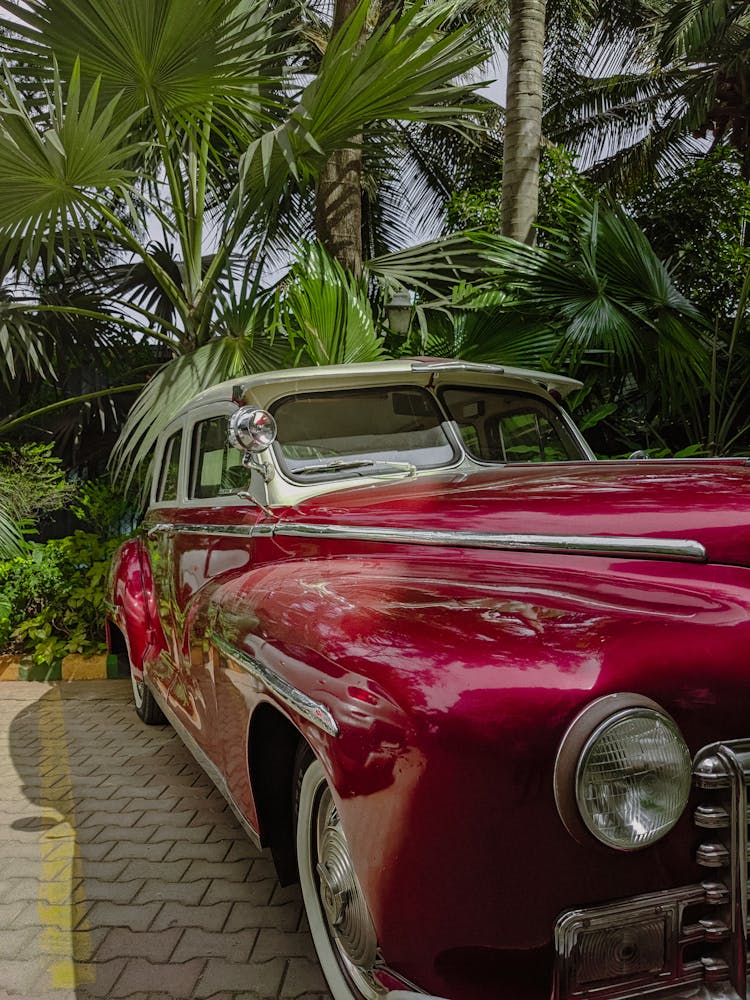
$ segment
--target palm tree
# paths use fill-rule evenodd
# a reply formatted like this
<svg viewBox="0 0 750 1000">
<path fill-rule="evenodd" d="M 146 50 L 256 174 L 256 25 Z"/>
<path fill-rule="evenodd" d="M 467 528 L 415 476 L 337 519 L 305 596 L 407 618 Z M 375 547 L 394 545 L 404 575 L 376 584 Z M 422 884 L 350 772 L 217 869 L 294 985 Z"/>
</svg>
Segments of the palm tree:
<svg viewBox="0 0 750 1000">
<path fill-rule="evenodd" d="M 581 72 L 571 78 L 551 106 L 544 127 L 554 139 L 574 145 L 597 177 L 628 185 L 657 167 L 663 173 L 673 172 L 702 149 L 695 140 L 702 137 L 704 150 L 728 143 L 739 150 L 744 178 L 750 180 L 750 7 L 739 0 L 682 0 L 667 3 L 662 0 L 632 0 L 621 5 L 603 4 L 599 31 L 591 34 L 590 55 Z M 616 7 L 619 20 L 612 26 L 611 11 Z"/>
<path fill-rule="evenodd" d="M 394 120 L 456 124 L 464 116 L 460 103 L 474 87 L 451 82 L 483 58 L 466 27 L 444 34 L 442 10 L 415 8 L 399 18 L 389 18 L 363 38 L 368 5 L 363 1 L 326 46 L 315 76 L 301 75 L 297 89 L 287 82 L 289 65 L 300 69 L 300 49 L 282 11 L 259 0 L 192 0 L 188 17 L 183 0 L 30 0 L 12 21 L 0 19 L 0 50 L 8 62 L 0 96 L 0 249 L 7 273 L 21 286 L 43 263 L 68 262 L 74 254 L 89 261 L 93 281 L 102 286 L 96 263 L 115 247 L 133 263 L 129 277 L 117 268 L 108 283 L 106 305 L 82 313 L 160 341 L 181 362 L 172 397 L 175 404 L 207 383 L 256 366 L 266 367 L 274 354 L 261 310 L 237 337 L 238 311 L 230 301 L 238 281 L 255 290 L 269 232 L 293 197 L 307 197 L 331 152 L 350 146 L 365 124 Z M 169 415 L 161 406 L 149 414 L 152 423 Z"/>
<path fill-rule="evenodd" d="M 510 0 L 507 96 L 503 167 L 503 234 L 526 243 L 533 242 L 538 203 L 539 166 L 542 132 L 543 70 L 546 0 Z"/>
</svg>

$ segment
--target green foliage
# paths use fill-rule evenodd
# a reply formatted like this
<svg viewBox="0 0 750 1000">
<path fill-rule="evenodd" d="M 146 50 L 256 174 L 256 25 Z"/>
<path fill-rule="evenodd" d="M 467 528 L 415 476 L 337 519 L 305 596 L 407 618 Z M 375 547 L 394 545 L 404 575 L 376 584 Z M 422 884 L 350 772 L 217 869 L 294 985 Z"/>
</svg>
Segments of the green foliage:
<svg viewBox="0 0 750 1000">
<path fill-rule="evenodd" d="M 18 445 L 0 444 L 0 502 L 16 522 L 28 525 L 40 516 L 68 505 L 76 494 L 76 487 L 68 481 L 59 459 L 52 454 L 53 443 L 31 442 Z"/>
<path fill-rule="evenodd" d="M 678 175 L 649 182 L 641 188 L 631 204 L 633 213 L 659 256 L 671 259 L 676 280 L 682 291 L 702 308 L 706 315 L 731 324 L 736 313 L 740 292 L 750 260 L 750 251 L 745 244 L 745 229 L 750 219 L 750 186 L 740 175 L 740 165 L 737 155 L 731 150 L 719 148 L 706 157 L 695 161 Z"/>
<path fill-rule="evenodd" d="M 79 484 L 77 494 L 70 508 L 77 518 L 91 528 L 98 537 L 105 539 L 115 538 L 133 530 L 138 520 L 140 504 L 138 493 L 112 487 L 108 477 L 102 477 L 95 480 L 85 481 Z"/>
<path fill-rule="evenodd" d="M 547 146 L 542 153 L 540 164 L 540 175 L 538 233 L 538 243 L 543 246 L 546 241 L 545 228 L 558 228 L 570 221 L 568 215 L 576 191 L 592 197 L 596 189 L 576 168 L 574 155 L 563 147 Z M 502 161 L 498 161 L 496 172 L 488 176 L 486 172 L 479 176 L 471 176 L 467 184 L 453 193 L 449 202 L 446 219 L 448 230 L 452 232 L 463 230 L 480 229 L 495 234 L 500 234 L 502 230 Z"/>
<path fill-rule="evenodd" d="M 320 365 L 367 362 L 381 359 L 383 355 L 382 338 L 378 335 L 365 283 L 349 273 L 317 243 L 302 248 L 292 270 L 291 281 L 284 300 L 281 317 L 290 340 L 297 349 L 296 363 Z"/>
<path fill-rule="evenodd" d="M 91 654 L 104 651 L 104 590 L 110 559 L 119 542 L 117 538 L 104 541 L 93 535 L 78 531 L 71 536 L 30 546 L 28 554 L 0 563 L 0 650 L 30 654 L 37 664 L 50 664 L 70 653 Z"/>
</svg>

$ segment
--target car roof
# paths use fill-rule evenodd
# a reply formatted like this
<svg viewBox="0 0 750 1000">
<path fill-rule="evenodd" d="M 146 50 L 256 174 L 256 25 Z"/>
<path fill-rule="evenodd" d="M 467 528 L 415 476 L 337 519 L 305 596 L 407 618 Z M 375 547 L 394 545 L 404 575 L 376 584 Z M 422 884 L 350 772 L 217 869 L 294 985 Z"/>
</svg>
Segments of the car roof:
<svg viewBox="0 0 750 1000">
<path fill-rule="evenodd" d="M 536 387 L 559 393 L 563 397 L 582 386 L 581 382 L 566 376 L 526 369 L 445 358 L 423 357 L 411 357 L 393 360 L 278 370 L 236 377 L 213 386 L 203 391 L 184 407 L 181 412 L 203 405 L 224 401 L 251 402 L 262 407 L 281 395 L 335 387 L 350 387 L 382 383 L 398 383 L 406 375 L 410 383 L 427 385 L 431 381 L 449 376 L 452 382 L 477 382 L 521 388 L 530 383 Z"/>
</svg>

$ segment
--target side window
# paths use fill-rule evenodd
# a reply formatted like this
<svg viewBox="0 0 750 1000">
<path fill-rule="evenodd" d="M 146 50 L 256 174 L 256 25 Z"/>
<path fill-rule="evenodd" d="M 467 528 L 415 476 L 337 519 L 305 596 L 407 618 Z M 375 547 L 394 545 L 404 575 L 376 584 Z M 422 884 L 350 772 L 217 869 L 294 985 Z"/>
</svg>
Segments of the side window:
<svg viewBox="0 0 750 1000">
<path fill-rule="evenodd" d="M 180 430 L 169 438 L 164 449 L 159 484 L 156 496 L 156 502 L 177 500 L 177 489 L 182 431 Z"/>
<path fill-rule="evenodd" d="M 194 499 L 215 498 L 234 495 L 238 490 L 249 488 L 250 472 L 242 464 L 241 452 L 228 444 L 228 415 L 209 418 L 196 424 L 193 430 L 191 471 L 189 496 Z"/>
<path fill-rule="evenodd" d="M 543 415 L 537 412 L 521 412 L 500 418 L 494 431 L 499 437 L 506 462 L 530 462 L 565 461 L 568 457 L 555 429 Z"/>
</svg>

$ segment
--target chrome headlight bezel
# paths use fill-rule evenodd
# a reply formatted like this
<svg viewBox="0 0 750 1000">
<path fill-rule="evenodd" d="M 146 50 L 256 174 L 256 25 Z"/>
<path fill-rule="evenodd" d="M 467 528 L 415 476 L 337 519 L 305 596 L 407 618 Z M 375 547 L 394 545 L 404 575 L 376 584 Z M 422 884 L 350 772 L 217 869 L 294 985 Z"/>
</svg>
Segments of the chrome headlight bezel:
<svg viewBox="0 0 750 1000">
<path fill-rule="evenodd" d="M 624 693 L 598 699 L 586 707 L 574 720 L 562 740 L 555 764 L 555 798 L 561 819 L 572 836 L 581 843 L 595 841 L 609 848 L 623 852 L 642 850 L 661 840 L 675 825 L 683 815 L 690 791 L 692 766 L 689 751 L 676 723 L 658 704 L 640 695 Z M 619 775 L 615 769 L 611 781 L 613 801 L 622 795 L 623 785 L 640 811 L 633 815 L 649 817 L 642 807 L 645 790 L 659 764 L 657 752 L 662 753 L 666 744 L 671 759 L 662 764 L 673 770 L 673 777 L 664 786 L 670 793 L 666 800 L 657 801 L 652 817 L 663 816 L 650 832 L 644 832 L 632 818 L 632 833 L 627 837 L 628 821 L 623 816 L 615 836 L 611 822 L 605 822 L 601 814 L 593 811 L 590 804 L 594 797 L 586 794 L 592 786 L 587 770 L 592 755 L 603 739 L 611 740 L 617 727 L 638 721 L 646 722 L 660 737 L 652 759 L 638 760 L 644 774 L 640 786 L 627 767 Z M 643 755 L 643 744 L 626 732 L 627 740 L 634 739 Z M 606 781 L 599 786 L 606 799 Z M 664 744 L 665 733 L 669 743 Z"/>
</svg>

